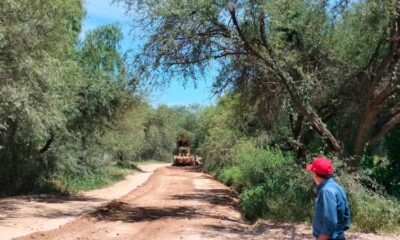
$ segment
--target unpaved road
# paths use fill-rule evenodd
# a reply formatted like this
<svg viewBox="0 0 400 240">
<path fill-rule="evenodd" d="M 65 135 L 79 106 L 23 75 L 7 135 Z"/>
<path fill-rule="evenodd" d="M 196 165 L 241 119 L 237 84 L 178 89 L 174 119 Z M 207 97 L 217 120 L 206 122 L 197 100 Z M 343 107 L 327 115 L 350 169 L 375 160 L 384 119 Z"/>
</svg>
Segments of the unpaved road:
<svg viewBox="0 0 400 240">
<path fill-rule="evenodd" d="M 44 231 L 57 228 L 61 225 L 65 224 L 74 220 L 84 213 L 89 211 L 93 211 L 98 207 L 114 199 L 120 198 L 145 183 L 155 170 L 161 167 L 169 165 L 164 163 L 145 163 L 138 166 L 142 171 L 126 177 L 126 179 L 106 188 L 86 192 L 73 196 L 66 196 L 36 195 L 7 198 L 0 198 L 0 240 L 7 240 L 39 231 Z"/>
<path fill-rule="evenodd" d="M 99 208 L 95 211 L 84 215 L 72 222 L 64 225 L 58 229 L 46 232 L 39 232 L 17 239 L 41 239 L 45 240 L 52 239 L 66 240 L 71 239 L 77 240 L 112 239 L 156 240 L 175 239 L 216 239 L 220 240 L 227 239 L 310 239 L 310 229 L 304 225 L 297 225 L 275 224 L 264 221 L 260 221 L 252 225 L 247 222 L 236 209 L 237 201 L 235 193 L 222 184 L 216 181 L 209 175 L 200 172 L 193 168 L 164 167 L 157 170 L 143 186 L 123 197 Z M 384 236 L 353 234 L 348 239 L 400 239 L 395 236 Z"/>
</svg>

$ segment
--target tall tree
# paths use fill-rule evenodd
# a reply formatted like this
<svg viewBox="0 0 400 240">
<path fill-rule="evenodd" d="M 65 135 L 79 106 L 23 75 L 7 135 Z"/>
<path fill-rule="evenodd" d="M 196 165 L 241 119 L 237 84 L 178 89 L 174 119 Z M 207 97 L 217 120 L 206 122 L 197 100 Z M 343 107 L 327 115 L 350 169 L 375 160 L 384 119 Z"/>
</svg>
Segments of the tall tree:
<svg viewBox="0 0 400 240">
<path fill-rule="evenodd" d="M 81 23 L 84 13 L 81 1 L 73 0 L 57 0 L 50 3 L 44 0 L 30 0 L 26 1 L 16 0 L 6 0 L 0 2 L 0 128 L 0 183 L 7 188 L 15 187 L 15 189 L 29 188 L 39 176 L 55 166 L 44 159 L 54 139 L 54 134 L 66 123 L 63 114 L 60 110 L 62 104 L 55 90 L 66 77 L 62 62 L 74 54 L 76 41 L 80 31 Z"/>
<path fill-rule="evenodd" d="M 119 0 L 126 3 L 130 10 L 143 13 L 143 20 L 149 27 L 150 35 L 143 52 L 139 57 L 140 69 L 153 69 L 152 77 L 162 72 L 161 80 L 169 80 L 170 76 L 180 74 L 187 78 L 197 78 L 211 64 L 218 62 L 225 67 L 224 74 L 233 77 L 225 79 L 229 83 L 238 79 L 238 69 L 245 69 L 246 64 L 250 78 L 258 77 L 266 86 L 272 80 L 285 89 L 285 93 L 299 120 L 304 119 L 311 128 L 322 137 L 333 151 L 341 152 L 348 156 L 356 155 L 351 164 L 357 166 L 364 147 L 369 141 L 373 143 L 399 122 L 395 105 L 392 110 L 393 116 L 387 116 L 389 120 L 379 123 L 384 115 L 388 115 L 387 100 L 397 95 L 397 78 L 399 31 L 399 1 L 364 1 L 347 4 L 351 1 L 340 1 L 332 9 L 332 1 L 309 1 L 305 0 L 287 1 L 180 1 L 176 0 L 162 1 L 145 1 Z M 357 129 L 356 133 L 351 133 L 349 137 L 342 138 L 344 129 L 340 127 L 329 128 L 324 122 L 337 114 L 337 108 L 347 104 L 355 106 L 357 110 L 346 108 L 346 119 L 354 123 L 351 130 Z M 368 23 L 375 28 L 374 32 L 365 32 L 366 36 L 360 36 L 366 42 L 361 42 L 356 38 L 349 38 Z M 350 44 L 361 48 L 368 53 L 356 54 Z M 359 94 L 349 102 L 349 90 Z M 357 105 L 361 95 L 365 101 Z M 366 87 L 366 91 L 355 91 L 361 90 L 360 86 Z M 372 53 L 367 49 L 376 49 Z M 350 52 L 351 58 L 345 58 Z M 347 48 L 338 50 L 341 46 Z M 265 87 L 266 92 L 271 88 Z"/>
</svg>

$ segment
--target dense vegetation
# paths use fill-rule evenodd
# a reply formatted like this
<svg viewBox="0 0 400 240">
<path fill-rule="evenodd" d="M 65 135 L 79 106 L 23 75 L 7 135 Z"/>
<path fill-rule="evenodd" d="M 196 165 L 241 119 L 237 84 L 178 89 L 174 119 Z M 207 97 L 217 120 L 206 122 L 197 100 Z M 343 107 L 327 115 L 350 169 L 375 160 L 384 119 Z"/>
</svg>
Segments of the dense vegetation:
<svg viewBox="0 0 400 240">
<path fill-rule="evenodd" d="M 303 166 L 315 156 L 324 154 L 335 160 L 337 178 L 349 192 L 354 225 L 365 231 L 396 230 L 400 225 L 400 107 L 399 103 L 400 39 L 400 0 L 364 0 L 360 1 L 292 0 L 251 1 L 209 0 L 116 0 L 124 3 L 138 25 L 145 29 L 147 43 L 130 63 L 119 48 L 123 35 L 118 27 L 110 25 L 99 27 L 79 38 L 84 11 L 80 0 L 17 0 L 1 0 L 0 5 L 0 144 L 0 195 L 45 190 L 69 191 L 94 188 L 122 178 L 127 169 L 135 169 L 134 162 L 141 160 L 169 160 L 174 149 L 176 136 L 183 134 L 192 138 L 192 148 L 205 159 L 204 169 L 214 174 L 223 182 L 234 187 L 240 194 L 242 210 L 250 220 L 260 217 L 286 221 L 302 221 L 310 219 L 313 202 L 313 186 Z M 202 109 L 198 107 L 152 107 L 142 95 L 139 82 L 164 84 L 179 77 L 184 81 L 195 81 L 215 69 L 220 69 L 220 74 L 214 82 L 214 92 L 222 95 L 216 105 Z"/>
<path fill-rule="evenodd" d="M 261 216 L 283 220 L 304 220 L 310 218 L 313 194 L 310 181 L 303 169 L 306 162 L 318 155 L 326 155 L 334 159 L 337 166 L 337 177 L 348 189 L 355 226 L 365 230 L 394 230 L 400 225 L 398 196 L 399 186 L 399 160 L 398 155 L 400 114 L 399 110 L 400 84 L 398 76 L 400 67 L 400 0 L 364 0 L 360 1 L 338 0 L 334 1 L 288 0 L 255 1 L 239 0 L 196 1 L 118 0 L 125 3 L 129 10 L 138 12 L 136 21 L 149 28 L 146 44 L 134 63 L 135 67 L 139 69 L 143 80 L 164 83 L 179 77 L 186 81 L 196 80 L 205 76 L 211 70 L 220 69 L 220 73 L 214 83 L 214 91 L 224 96 L 215 107 L 208 108 L 202 113 L 195 137 L 195 146 L 205 159 L 205 169 L 217 175 L 222 181 L 235 187 L 241 194 L 242 208 L 249 218 Z"/>
<path fill-rule="evenodd" d="M 79 37 L 84 13 L 82 1 L 71 0 L 50 2 L 46 0 L 32 1 L 6 0 L 0 2 L 0 171 L 0 194 L 36 191 L 50 188 L 65 191 L 94 188 L 123 177 L 124 171 L 114 166 L 133 168 L 132 161 L 152 159 L 161 160 L 169 159 L 175 146 L 175 138 L 179 131 L 185 130 L 185 118 L 180 116 L 190 117 L 193 112 L 188 108 L 174 109 L 162 106 L 155 109 L 146 102 L 137 89 L 137 85 L 119 47 L 120 42 L 123 37 L 121 31 L 115 26 L 103 26 L 86 33 L 82 41 Z M 182 111 L 182 115 L 175 114 Z"/>
<path fill-rule="evenodd" d="M 236 95 L 229 95 L 222 98 L 217 105 L 204 110 L 199 122 L 199 127 L 196 136 L 197 150 L 205 159 L 204 168 L 226 184 L 240 192 L 241 208 L 249 220 L 261 217 L 279 221 L 311 221 L 313 202 L 315 196 L 314 189 L 310 176 L 305 170 L 305 162 L 310 162 L 313 156 L 318 156 L 319 146 L 314 149 L 315 155 L 310 154 L 308 159 L 299 158 L 284 138 L 280 134 L 269 131 L 261 115 L 255 114 L 249 106 L 245 107 L 249 111 L 243 112 L 241 98 Z M 400 223 L 400 202 L 393 191 L 399 188 L 392 185 L 399 184 L 397 174 L 393 173 L 395 166 L 389 163 L 389 157 L 382 158 L 376 155 L 366 157 L 363 162 L 380 161 L 384 162 L 379 167 L 372 165 L 365 166 L 361 171 L 349 173 L 348 168 L 338 156 L 327 154 L 333 159 L 336 170 L 335 176 L 340 183 L 344 185 L 349 195 L 353 224 L 353 229 L 368 231 L 397 231 Z"/>
</svg>

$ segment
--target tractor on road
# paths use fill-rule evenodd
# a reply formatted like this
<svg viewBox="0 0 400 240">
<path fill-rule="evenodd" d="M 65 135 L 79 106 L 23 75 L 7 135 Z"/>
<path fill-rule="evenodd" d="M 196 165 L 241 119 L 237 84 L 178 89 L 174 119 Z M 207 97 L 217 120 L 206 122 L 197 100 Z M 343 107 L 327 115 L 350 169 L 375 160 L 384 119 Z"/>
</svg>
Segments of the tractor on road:
<svg viewBox="0 0 400 240">
<path fill-rule="evenodd" d="M 188 137 L 180 136 L 177 139 L 177 149 L 176 153 L 177 153 L 174 157 L 173 166 L 191 166 L 200 165 L 201 163 L 201 158 L 197 156 L 195 156 L 191 154 L 191 150 L 189 146 L 190 144 L 190 140 Z"/>
</svg>

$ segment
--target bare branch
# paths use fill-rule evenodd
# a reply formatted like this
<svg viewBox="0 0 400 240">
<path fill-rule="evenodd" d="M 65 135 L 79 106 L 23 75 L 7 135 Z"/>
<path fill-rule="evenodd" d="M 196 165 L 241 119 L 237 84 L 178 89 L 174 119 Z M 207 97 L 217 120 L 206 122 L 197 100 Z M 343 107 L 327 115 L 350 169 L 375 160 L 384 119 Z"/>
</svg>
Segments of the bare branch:
<svg viewBox="0 0 400 240">
<path fill-rule="evenodd" d="M 180 60 L 182 61 L 169 62 L 165 62 L 165 65 L 171 66 L 176 65 L 186 65 L 197 64 L 201 63 L 206 62 L 212 59 L 218 59 L 223 58 L 229 56 L 248 55 L 248 53 L 246 52 L 224 52 L 218 55 L 210 55 L 210 57 L 206 57 L 199 59 L 192 60 L 184 59 L 180 59 L 176 58 L 176 60 Z"/>
</svg>

